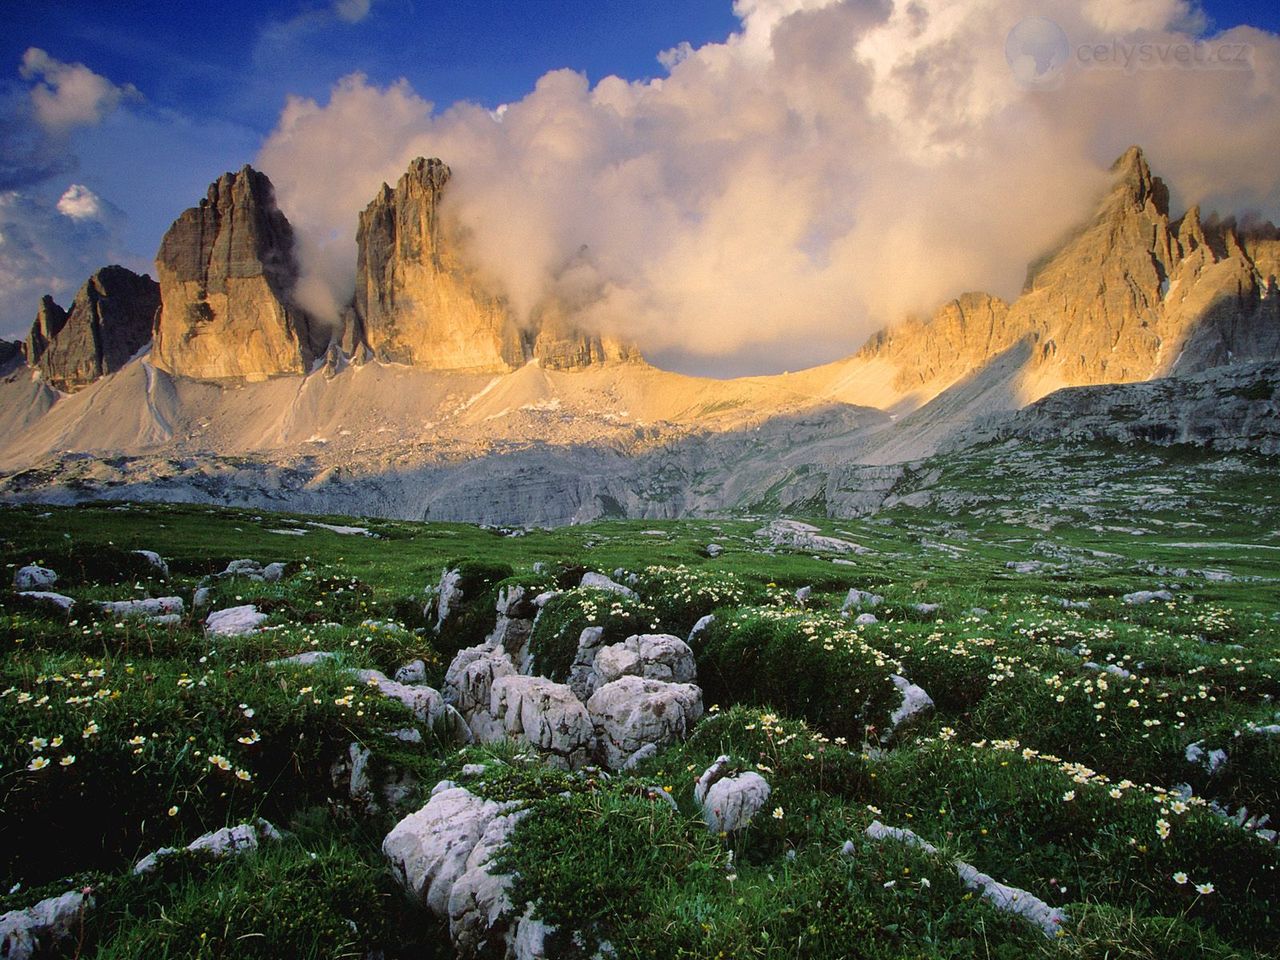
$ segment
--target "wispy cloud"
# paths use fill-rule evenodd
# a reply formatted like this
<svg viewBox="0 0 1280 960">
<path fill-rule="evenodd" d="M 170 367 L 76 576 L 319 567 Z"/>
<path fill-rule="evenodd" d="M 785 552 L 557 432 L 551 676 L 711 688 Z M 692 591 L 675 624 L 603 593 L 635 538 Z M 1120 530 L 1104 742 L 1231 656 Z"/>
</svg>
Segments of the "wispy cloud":
<svg viewBox="0 0 1280 960">
<path fill-rule="evenodd" d="M 350 23 L 358 23 L 369 15 L 372 5 L 372 0 L 333 0 L 333 10 L 340 19 Z"/>
</svg>

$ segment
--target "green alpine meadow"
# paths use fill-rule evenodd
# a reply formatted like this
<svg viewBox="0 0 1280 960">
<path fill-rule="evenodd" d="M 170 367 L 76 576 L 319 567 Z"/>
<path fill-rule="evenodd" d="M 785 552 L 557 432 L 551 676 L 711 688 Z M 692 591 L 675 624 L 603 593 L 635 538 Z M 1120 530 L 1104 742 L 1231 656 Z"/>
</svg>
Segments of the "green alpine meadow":
<svg viewBox="0 0 1280 960">
<path fill-rule="evenodd" d="M 32 948 L 85 957 L 440 957 L 465 956 L 835 958 L 1265 958 L 1280 949 L 1280 852 L 1270 818 L 1280 815 L 1280 468 L 1264 457 L 1058 444 L 1036 451 L 1036 471 L 1010 472 L 1008 451 L 995 445 L 939 461 L 930 494 L 853 521 L 741 516 L 704 520 L 598 522 L 549 530 L 297 515 L 202 505 L 100 501 L 65 507 L 11 503 L 0 513 L 7 588 L 0 598 L 0 848 L 4 920 L 61 899 L 59 923 Z M 690 680 L 702 699 L 638 747 L 600 699 L 627 682 L 684 688 Z M 476 664 L 488 663 L 489 697 L 478 703 Z M 597 683 L 584 707 L 568 690 Z"/>
</svg>

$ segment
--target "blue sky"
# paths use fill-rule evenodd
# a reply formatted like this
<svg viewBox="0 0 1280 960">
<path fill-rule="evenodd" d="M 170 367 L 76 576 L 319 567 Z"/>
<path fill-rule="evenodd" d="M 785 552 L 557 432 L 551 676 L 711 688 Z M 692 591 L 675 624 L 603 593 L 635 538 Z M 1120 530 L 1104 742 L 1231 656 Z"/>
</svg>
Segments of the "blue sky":
<svg viewBox="0 0 1280 960">
<path fill-rule="evenodd" d="M 344 19 L 332 3 L 291 1 L 202 3 L 146 2 L 52 2 L 4 4 L 0 63 L 17 64 L 28 46 L 39 46 L 61 60 L 82 62 L 119 82 L 133 82 L 156 105 L 245 125 L 265 133 L 273 124 L 288 93 L 322 97 L 337 78 L 358 69 L 380 84 L 407 77 L 417 91 L 440 105 L 468 99 L 492 105 L 523 96 L 544 72 L 566 66 L 586 72 L 593 81 L 613 72 L 632 79 L 660 73 L 655 54 L 684 40 L 694 44 L 723 39 L 737 25 L 729 2 L 681 2 L 677 0 L 550 0 L 524 3 L 498 0 L 376 0 L 359 20 Z"/>
<path fill-rule="evenodd" d="M 563 67 L 581 71 L 592 85 L 610 74 L 634 81 L 668 74 L 656 55 L 687 41 L 694 49 L 723 41 L 743 26 L 730 0 L 546 0 L 537 3 L 488 0 L 233 0 L 211 3 L 0 0 L 0 241 L 0 336 L 16 336 L 28 325 L 41 292 L 53 292 L 64 305 L 91 270 L 109 258 L 145 271 L 169 221 L 197 200 L 216 174 L 254 160 L 276 126 L 287 98 L 293 94 L 326 103 L 337 80 L 358 71 L 379 91 L 404 77 L 413 92 L 439 111 L 461 100 L 491 107 L 524 99 L 543 75 Z M 57 70 L 80 64 L 103 85 L 87 114 L 52 123 L 35 108 L 38 89 Z M 1242 23 L 1280 34 L 1280 4 L 1208 0 L 1199 7 L 1209 21 L 1203 37 Z M 1099 158 L 1124 142 L 1128 133 L 1101 122 L 1091 149 Z M 76 209 L 65 196 L 72 183 L 86 187 L 95 200 Z M 1027 7 L 1054 17 L 1060 6 L 1102 0 L 1047 0 Z M 745 0 L 742 13 L 790 1 Z M 889 11 L 889 0 L 863 0 L 862 7 Z M 48 58 L 21 70 L 33 47 Z M 1254 190 L 1266 202 L 1269 185 Z M 1180 0 L 1150 0 L 1175 6 Z"/>
<path fill-rule="evenodd" d="M 353 7 L 348 19 L 340 14 L 340 1 L 290 0 L 196 3 L 50 0 L 42 3 L 0 3 L 0 66 L 0 88 L 22 97 L 17 68 L 27 48 L 38 47 L 59 61 L 82 64 L 118 84 L 132 84 L 140 93 L 128 112 L 114 112 L 98 125 L 74 132 L 75 177 L 128 213 L 123 231 L 129 248 L 140 252 L 156 245 L 167 222 L 197 198 L 218 172 L 251 161 L 291 93 L 323 100 L 338 78 L 359 70 L 374 84 L 385 85 L 402 78 L 440 109 L 462 99 L 493 106 L 525 96 L 542 73 L 565 66 L 584 72 L 592 82 L 612 73 L 635 80 L 662 73 L 656 54 L 685 40 L 696 45 L 725 38 L 737 24 L 729 3 L 668 0 L 552 0 L 544 2 L 381 0 Z M 155 140 L 156 128 L 176 126 L 186 131 Z"/>
</svg>

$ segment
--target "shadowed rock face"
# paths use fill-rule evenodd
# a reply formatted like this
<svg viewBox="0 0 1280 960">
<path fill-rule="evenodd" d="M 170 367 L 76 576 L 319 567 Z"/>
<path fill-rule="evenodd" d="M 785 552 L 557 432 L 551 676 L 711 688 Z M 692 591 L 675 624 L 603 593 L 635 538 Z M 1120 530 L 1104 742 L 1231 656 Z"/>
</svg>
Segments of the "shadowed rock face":
<svg viewBox="0 0 1280 960">
<path fill-rule="evenodd" d="M 51 342 L 58 334 L 66 323 L 68 315 L 66 311 L 53 300 L 52 296 L 46 294 L 41 300 L 34 323 L 26 341 L 26 355 L 28 363 L 35 365 Z"/>
<path fill-rule="evenodd" d="M 298 273 L 291 225 L 276 205 L 272 185 L 266 176 L 247 166 L 237 173 L 226 173 L 210 186 L 206 200 L 183 213 L 166 233 L 156 257 L 163 307 L 156 329 L 153 363 L 170 373 L 200 379 L 242 378 L 259 381 L 276 375 L 306 373 L 327 338 L 291 300 Z"/>
<path fill-rule="evenodd" d="M 507 372 L 535 358 L 548 367 L 565 369 L 632 357 L 633 352 L 616 343 L 578 331 L 567 318 L 562 303 L 544 305 L 525 328 L 518 323 L 506 300 L 485 284 L 465 259 L 460 228 L 441 205 L 451 172 L 441 160 L 417 158 L 393 189 L 386 184 L 360 216 L 357 235 L 357 272 L 356 289 L 344 344 L 351 354 L 367 349 L 376 359 L 435 369 Z"/>
<path fill-rule="evenodd" d="M 1035 441 L 1113 441 L 1121 443 L 1180 444 L 1219 450 L 1253 450 L 1272 456 L 1280 451 L 1280 362 L 1257 362 L 1230 365 L 1184 377 L 1170 377 L 1139 383 L 1073 387 L 1060 390 L 1016 412 L 981 423 L 947 442 L 946 450 L 1014 438 Z"/>
<path fill-rule="evenodd" d="M 12 368 L 21 364 L 25 358 L 25 344 L 20 341 L 14 341 L 0 340 L 0 375 L 8 372 Z"/>
<path fill-rule="evenodd" d="M 160 304 L 159 286 L 148 276 L 140 276 L 121 266 L 107 266 L 94 273 L 79 291 L 69 312 L 65 313 L 48 297 L 44 298 L 28 341 L 28 362 L 41 370 L 45 380 L 60 390 L 73 391 L 121 368 L 149 342 Z"/>
</svg>

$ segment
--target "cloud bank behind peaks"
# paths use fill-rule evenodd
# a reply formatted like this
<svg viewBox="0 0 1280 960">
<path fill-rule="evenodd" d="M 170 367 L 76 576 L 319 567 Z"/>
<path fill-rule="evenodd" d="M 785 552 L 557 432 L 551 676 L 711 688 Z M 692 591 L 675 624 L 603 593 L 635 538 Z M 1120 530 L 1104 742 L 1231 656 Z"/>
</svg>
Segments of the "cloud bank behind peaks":
<svg viewBox="0 0 1280 960">
<path fill-rule="evenodd" d="M 356 216 L 384 181 L 394 183 L 414 156 L 440 156 L 455 170 L 448 202 L 470 232 L 473 258 L 526 317 L 548 293 L 571 285 L 584 302 L 580 322 L 629 338 L 656 359 L 683 369 L 740 372 L 793 368 L 848 353 L 876 328 L 971 288 L 1016 296 L 1028 262 L 1088 213 L 1107 181 L 1106 167 L 1131 143 L 1141 143 L 1184 202 L 1280 216 L 1280 169 L 1272 161 L 1280 133 L 1280 38 L 1243 27 L 1215 39 L 1246 44 L 1250 63 L 1237 68 L 1171 65 L 1133 69 L 1069 59 L 1057 89 L 1028 91 L 1016 83 L 1003 52 L 1010 29 L 1026 16 L 1043 16 L 1044 4 L 1012 0 L 738 0 L 739 30 L 723 42 L 657 53 L 666 75 L 649 81 L 589 80 L 569 69 L 547 73 L 527 96 L 493 111 L 466 102 L 439 109 L 402 81 L 382 89 L 356 73 L 338 82 L 326 103 L 292 98 L 258 158 L 302 240 L 304 302 L 331 318 L 352 295 Z M 1100 0 L 1062 0 L 1051 13 L 1072 44 L 1193 41 L 1201 19 L 1181 0 L 1149 0 L 1127 5 L 1123 18 Z"/>
</svg>

